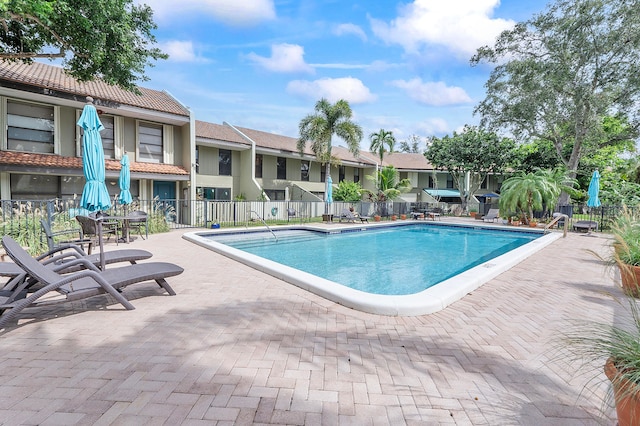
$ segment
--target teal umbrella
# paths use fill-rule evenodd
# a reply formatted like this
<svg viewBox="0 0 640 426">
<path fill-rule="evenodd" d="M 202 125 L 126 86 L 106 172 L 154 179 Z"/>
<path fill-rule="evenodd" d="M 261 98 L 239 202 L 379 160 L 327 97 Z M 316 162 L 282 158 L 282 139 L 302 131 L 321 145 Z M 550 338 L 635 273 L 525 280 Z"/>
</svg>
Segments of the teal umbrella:
<svg viewBox="0 0 640 426">
<path fill-rule="evenodd" d="M 121 160 L 121 168 L 119 178 L 119 186 L 121 191 L 119 197 L 119 203 L 129 205 L 132 201 L 132 197 L 130 191 L 130 172 L 129 159 L 127 154 L 125 153 Z"/>
<path fill-rule="evenodd" d="M 327 179 L 327 186 L 326 199 L 325 201 L 329 204 L 331 204 L 333 202 L 332 191 L 332 180 L 331 176 L 328 176 Z"/>
<path fill-rule="evenodd" d="M 588 189 L 588 195 L 589 197 L 587 201 L 587 207 L 600 207 L 601 203 L 599 199 L 600 176 L 598 170 L 594 170 Z"/>
<path fill-rule="evenodd" d="M 81 116 L 76 124 L 83 129 L 83 149 L 82 153 L 83 165 L 83 171 L 86 181 L 80 202 L 82 207 L 92 212 L 95 211 L 107 210 L 111 206 L 109 194 L 105 182 L 105 165 L 103 149 L 100 132 L 104 127 L 100 121 L 95 107 L 91 103 L 84 106 Z"/>
</svg>

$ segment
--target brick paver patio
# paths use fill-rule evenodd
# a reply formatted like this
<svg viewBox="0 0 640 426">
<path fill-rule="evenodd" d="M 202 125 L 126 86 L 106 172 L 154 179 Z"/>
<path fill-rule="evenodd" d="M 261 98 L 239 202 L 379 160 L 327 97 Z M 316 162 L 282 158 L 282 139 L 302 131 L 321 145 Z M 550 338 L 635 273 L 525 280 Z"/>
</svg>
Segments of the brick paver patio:
<svg viewBox="0 0 640 426">
<path fill-rule="evenodd" d="M 583 388 L 591 376 L 579 375 L 557 355 L 555 331 L 568 328 L 572 319 L 593 318 L 612 322 L 620 313 L 612 299 L 601 291 L 615 291 L 611 272 L 586 249 L 606 252 L 609 242 L 605 236 L 568 235 L 439 313 L 418 317 L 385 317 L 350 310 L 182 240 L 182 230 L 134 241 L 129 247 L 152 250 L 155 260 L 168 260 L 183 265 L 186 273 L 168 280 L 179 295 L 169 297 L 151 282 L 129 287 L 124 292 L 138 309 L 126 312 L 106 295 L 53 308 L 24 310 L 18 325 L 0 332 L 0 423 L 36 425 L 244 424 L 375 425 L 379 424 L 476 425 L 574 425 L 615 424 L 613 409 L 601 410 L 601 398 L 607 389 L 605 381 Z"/>
</svg>

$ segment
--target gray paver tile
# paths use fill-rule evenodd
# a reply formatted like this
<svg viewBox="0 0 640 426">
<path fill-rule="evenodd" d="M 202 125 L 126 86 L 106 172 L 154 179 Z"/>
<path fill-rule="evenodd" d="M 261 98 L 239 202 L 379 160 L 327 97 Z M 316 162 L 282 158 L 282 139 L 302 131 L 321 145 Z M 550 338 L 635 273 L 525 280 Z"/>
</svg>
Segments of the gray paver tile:
<svg viewBox="0 0 640 426">
<path fill-rule="evenodd" d="M 342 425 L 413 424 L 420 425 L 613 424 L 614 412 L 610 409 L 602 420 L 597 416 L 607 387 L 604 381 L 588 392 L 582 392 L 587 379 L 577 376 L 570 367 L 551 357 L 552 334 L 573 320 L 588 317 L 606 321 L 620 320 L 617 304 L 602 294 L 602 290 L 616 291 L 603 265 L 585 250 L 607 251 L 608 239 L 575 235 L 559 240 L 440 312 L 420 317 L 385 317 L 353 311 L 182 240 L 180 230 L 131 244 L 154 252 L 154 260 L 175 262 L 185 267 L 185 273 L 170 280 L 178 295 L 170 298 L 151 282 L 124 291 L 138 309 L 124 312 L 108 295 L 40 310 L 24 310 L 19 325 L 0 332 L 0 424 L 305 424 Z"/>
</svg>

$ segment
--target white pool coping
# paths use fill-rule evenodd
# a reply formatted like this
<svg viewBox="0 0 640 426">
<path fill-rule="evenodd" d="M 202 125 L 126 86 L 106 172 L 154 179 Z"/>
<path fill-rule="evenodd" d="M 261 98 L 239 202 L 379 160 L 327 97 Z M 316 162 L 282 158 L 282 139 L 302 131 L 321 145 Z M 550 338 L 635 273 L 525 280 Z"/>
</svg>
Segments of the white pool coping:
<svg viewBox="0 0 640 426">
<path fill-rule="evenodd" d="M 204 235 L 245 232 L 268 232 L 264 227 L 248 229 L 228 229 L 185 233 L 182 238 L 247 265 L 339 304 L 361 311 L 375 314 L 397 316 L 416 316 L 438 312 L 454 302 L 459 300 L 482 285 L 558 239 L 563 234 L 554 232 L 546 234 L 530 242 L 417 293 L 408 295 L 382 295 L 363 292 L 311 274 L 228 246 L 203 237 Z M 329 230 L 309 225 L 300 226 L 281 226 L 276 229 L 296 229 L 326 232 L 354 229 L 353 225 L 334 227 Z M 491 226 L 438 224 L 448 226 L 495 229 Z M 356 226 L 363 229 L 381 226 L 377 224 Z"/>
</svg>

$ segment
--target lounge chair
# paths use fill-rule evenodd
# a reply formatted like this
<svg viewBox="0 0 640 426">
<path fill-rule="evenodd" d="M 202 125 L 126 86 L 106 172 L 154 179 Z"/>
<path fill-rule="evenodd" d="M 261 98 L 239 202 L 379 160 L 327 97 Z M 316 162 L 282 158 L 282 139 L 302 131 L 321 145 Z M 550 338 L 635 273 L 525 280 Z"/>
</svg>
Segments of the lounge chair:
<svg viewBox="0 0 640 426">
<path fill-rule="evenodd" d="M 77 245 L 73 244 L 67 244 L 59 246 L 55 249 L 37 257 L 36 260 L 49 267 L 54 268 L 59 272 L 65 273 L 77 271 L 84 268 L 76 264 L 72 267 L 62 268 L 57 268 L 68 261 L 84 258 L 98 267 L 100 263 L 100 254 L 89 255 Z M 135 249 L 125 249 L 108 251 L 104 253 L 105 264 L 111 264 L 123 262 L 129 262 L 134 265 L 138 261 L 148 259 L 152 257 L 152 253 L 145 250 Z M 11 291 L 27 279 L 27 274 L 23 269 L 13 262 L 0 262 L 0 276 L 11 278 L 0 291 Z"/>
<path fill-rule="evenodd" d="M 367 222 L 367 224 L 370 217 L 366 216 L 361 216 L 358 214 L 353 212 L 348 209 L 343 209 L 343 210 L 339 218 L 339 222 L 342 222 L 343 219 L 349 222 L 354 223 L 358 220 L 362 222 Z"/>
<path fill-rule="evenodd" d="M 129 266 L 100 271 L 95 265 L 84 258 L 63 263 L 57 268 L 66 269 L 77 265 L 87 268 L 72 273 L 62 274 L 52 267 L 47 267 L 31 256 L 12 238 L 8 236 L 3 236 L 2 243 L 8 255 L 12 258 L 16 265 L 23 269 L 29 276 L 41 283 L 42 287 L 24 298 L 15 298 L 15 293 L 11 295 L 4 294 L 0 295 L 0 310 L 3 314 L 0 318 L 0 328 L 2 328 L 25 308 L 82 299 L 96 295 L 107 293 L 113 297 L 128 310 L 134 309 L 133 305 L 118 291 L 127 285 L 154 280 L 171 295 L 176 294 L 166 281 L 166 278 L 181 274 L 184 269 L 176 265 L 165 262 L 150 262 L 134 264 Z M 52 292 L 57 292 L 66 297 L 60 299 L 48 300 L 40 299 Z M 15 292 L 21 291 L 18 287 Z"/>
<path fill-rule="evenodd" d="M 589 232 L 593 229 L 593 230 L 597 230 L 598 228 L 598 224 L 596 221 L 580 220 L 574 223 L 573 224 L 573 230 L 576 231 L 581 231 L 586 230 L 584 231 Z"/>
<path fill-rule="evenodd" d="M 499 209 L 489 209 L 489 210 L 486 215 L 482 216 L 483 221 L 486 222 L 493 222 L 498 221 L 499 217 Z"/>
</svg>

